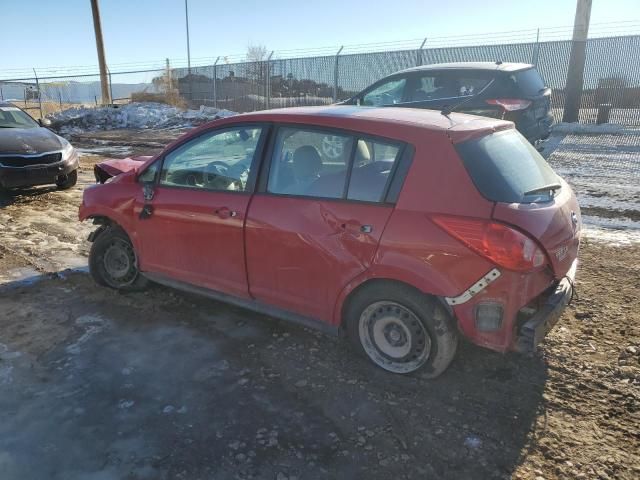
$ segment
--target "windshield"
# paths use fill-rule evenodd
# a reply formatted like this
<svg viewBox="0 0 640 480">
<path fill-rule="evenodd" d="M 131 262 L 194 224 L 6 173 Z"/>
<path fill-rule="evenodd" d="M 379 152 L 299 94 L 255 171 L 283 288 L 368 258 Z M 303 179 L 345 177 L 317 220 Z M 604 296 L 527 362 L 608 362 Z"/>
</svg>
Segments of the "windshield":
<svg viewBox="0 0 640 480">
<path fill-rule="evenodd" d="M 34 128 L 40 126 L 31 117 L 17 107 L 9 106 L 0 106 L 0 128 Z"/>
<path fill-rule="evenodd" d="M 550 201 L 560 185 L 560 179 L 536 149 L 516 130 L 507 130 L 457 144 L 456 148 L 462 159 L 465 166 L 475 185 L 483 196 L 492 201 L 510 203 L 529 203 Z"/>
</svg>

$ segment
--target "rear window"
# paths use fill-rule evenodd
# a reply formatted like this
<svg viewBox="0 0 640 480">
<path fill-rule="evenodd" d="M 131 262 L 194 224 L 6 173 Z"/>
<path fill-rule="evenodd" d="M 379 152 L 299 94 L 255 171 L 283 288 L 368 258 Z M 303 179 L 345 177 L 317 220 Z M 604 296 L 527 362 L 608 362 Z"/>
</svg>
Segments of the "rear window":
<svg viewBox="0 0 640 480">
<path fill-rule="evenodd" d="M 535 96 L 540 94 L 545 87 L 544 82 L 537 70 L 534 68 L 523 70 L 523 71 L 516 72 L 510 75 L 510 79 L 516 84 L 519 91 L 526 96 Z"/>
<path fill-rule="evenodd" d="M 550 201 L 553 197 L 552 190 L 558 188 L 560 180 L 553 170 L 533 146 L 516 130 L 507 130 L 457 144 L 456 149 L 461 157 L 465 167 L 479 191 L 486 198 L 492 201 L 510 203 L 528 203 Z"/>
</svg>

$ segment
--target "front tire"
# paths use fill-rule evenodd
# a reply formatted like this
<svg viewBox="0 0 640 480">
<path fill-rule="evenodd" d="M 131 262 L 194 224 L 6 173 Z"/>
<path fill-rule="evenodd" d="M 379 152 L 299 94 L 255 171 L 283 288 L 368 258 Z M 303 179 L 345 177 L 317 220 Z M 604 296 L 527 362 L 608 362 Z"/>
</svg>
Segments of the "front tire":
<svg viewBox="0 0 640 480">
<path fill-rule="evenodd" d="M 444 308 L 434 299 L 408 286 L 391 282 L 379 282 L 356 292 L 346 308 L 345 318 L 348 337 L 358 351 L 379 367 L 393 373 L 406 374 L 417 372 L 424 378 L 435 378 L 444 372 L 454 358 L 457 347 L 457 333 L 454 323 Z"/>
<path fill-rule="evenodd" d="M 117 227 L 110 226 L 98 234 L 92 245 L 89 256 L 89 270 L 93 279 L 100 285 L 123 291 L 133 291 L 142 289 L 147 286 L 148 282 L 141 274 L 138 268 L 137 256 L 131 241 L 123 230 Z"/>
<path fill-rule="evenodd" d="M 71 172 L 63 179 L 57 180 L 56 183 L 57 188 L 61 190 L 66 190 L 71 188 L 76 185 L 77 181 L 77 169 Z"/>
</svg>

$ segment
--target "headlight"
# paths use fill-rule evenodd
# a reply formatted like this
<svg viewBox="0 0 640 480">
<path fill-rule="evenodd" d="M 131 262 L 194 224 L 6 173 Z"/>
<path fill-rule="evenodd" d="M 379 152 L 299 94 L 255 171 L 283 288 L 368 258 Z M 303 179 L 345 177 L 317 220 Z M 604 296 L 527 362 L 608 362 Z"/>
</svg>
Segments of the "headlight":
<svg viewBox="0 0 640 480">
<path fill-rule="evenodd" d="M 62 160 L 66 162 L 67 161 L 72 158 L 75 154 L 76 153 L 74 147 L 65 139 L 61 137 L 59 137 L 62 145 L 63 146 L 62 153 Z"/>
</svg>

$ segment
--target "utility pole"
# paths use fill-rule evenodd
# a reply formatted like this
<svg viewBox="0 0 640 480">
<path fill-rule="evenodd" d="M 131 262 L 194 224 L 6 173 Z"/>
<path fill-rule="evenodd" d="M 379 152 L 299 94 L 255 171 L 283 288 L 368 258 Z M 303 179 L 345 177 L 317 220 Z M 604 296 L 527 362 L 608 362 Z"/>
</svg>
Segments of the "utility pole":
<svg viewBox="0 0 640 480">
<path fill-rule="evenodd" d="M 108 80 L 102 32 L 101 25 L 100 15 L 99 11 L 98 0 L 91 0 L 93 19 L 96 41 L 100 74 L 101 84 L 102 104 L 111 104 L 111 99 Z"/>
<path fill-rule="evenodd" d="M 563 116 L 563 122 L 577 122 L 579 118 L 579 114 L 583 85 L 586 48 L 592 3 L 592 0 L 577 0 L 577 5 L 574 23 L 573 36 L 570 55 L 565 92 L 565 102 Z"/>
<path fill-rule="evenodd" d="M 185 13 L 186 29 L 187 47 L 188 69 L 188 73 L 190 76 L 191 72 L 190 51 L 189 27 L 188 8 L 188 0 L 185 0 Z"/>
</svg>

